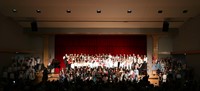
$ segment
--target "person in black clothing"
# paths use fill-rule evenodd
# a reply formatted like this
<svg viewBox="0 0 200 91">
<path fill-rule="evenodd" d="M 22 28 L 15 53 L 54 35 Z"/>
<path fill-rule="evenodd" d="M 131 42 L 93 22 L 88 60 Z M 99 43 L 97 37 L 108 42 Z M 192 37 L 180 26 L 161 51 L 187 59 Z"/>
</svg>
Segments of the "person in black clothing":
<svg viewBox="0 0 200 91">
<path fill-rule="evenodd" d="M 66 53 L 64 57 L 63 55 L 63 60 L 66 67 L 68 67 L 68 55 Z"/>
<path fill-rule="evenodd" d="M 46 67 L 43 71 L 43 73 L 42 82 L 46 82 L 48 79 L 48 71 Z"/>
</svg>

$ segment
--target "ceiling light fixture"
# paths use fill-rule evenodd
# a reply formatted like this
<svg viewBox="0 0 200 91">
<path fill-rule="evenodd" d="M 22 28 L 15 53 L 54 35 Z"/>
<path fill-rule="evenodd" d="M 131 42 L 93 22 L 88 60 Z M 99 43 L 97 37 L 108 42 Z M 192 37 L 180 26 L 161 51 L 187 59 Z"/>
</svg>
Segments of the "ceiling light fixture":
<svg viewBox="0 0 200 91">
<path fill-rule="evenodd" d="M 132 10 L 127 10 L 127 13 L 132 13 Z"/>
<path fill-rule="evenodd" d="M 71 10 L 66 10 L 67 13 L 71 13 Z"/>
<path fill-rule="evenodd" d="M 97 10 L 97 13 L 101 13 L 101 10 Z"/>
<path fill-rule="evenodd" d="M 37 13 L 41 13 L 41 10 L 37 9 L 39 10 L 36 10 Z"/>
<path fill-rule="evenodd" d="M 12 9 L 12 12 L 16 13 L 18 11 L 16 9 Z"/>
<path fill-rule="evenodd" d="M 159 15 L 160 14 L 164 12 L 162 10 L 158 10 Z"/>
<path fill-rule="evenodd" d="M 188 10 L 183 10 L 182 13 L 184 13 L 184 14 L 188 12 Z"/>
</svg>

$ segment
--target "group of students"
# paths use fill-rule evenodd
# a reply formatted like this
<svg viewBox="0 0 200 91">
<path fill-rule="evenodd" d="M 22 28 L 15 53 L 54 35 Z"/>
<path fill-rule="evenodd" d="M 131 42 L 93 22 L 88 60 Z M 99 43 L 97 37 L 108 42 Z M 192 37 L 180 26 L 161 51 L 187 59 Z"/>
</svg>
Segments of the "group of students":
<svg viewBox="0 0 200 91">
<path fill-rule="evenodd" d="M 60 79 L 61 81 L 65 80 L 65 79 L 69 81 L 73 81 L 78 78 L 79 78 L 83 81 L 87 81 L 86 80 L 97 82 L 97 81 L 110 82 L 128 81 L 139 81 L 142 69 L 145 64 L 147 67 L 147 58 L 144 54 L 144 56 L 132 54 L 133 55 L 114 55 L 116 56 L 109 54 L 95 55 L 77 54 L 65 54 L 67 55 L 63 56 L 64 61 L 66 64 L 67 68 L 60 71 Z M 146 71 L 143 75 L 147 75 Z"/>
<path fill-rule="evenodd" d="M 100 66 L 96 68 L 83 67 L 77 68 L 76 67 L 73 69 L 68 70 L 64 70 L 64 69 L 60 71 L 59 78 L 59 79 L 62 83 L 65 79 L 66 80 L 69 82 L 74 82 L 78 79 L 82 80 L 83 81 L 92 81 L 96 83 L 97 82 L 101 81 L 105 83 L 109 82 L 113 83 L 111 82 L 117 83 L 115 82 L 127 81 L 131 81 L 131 82 L 135 81 L 139 81 L 141 79 L 139 74 L 139 70 L 137 69 L 131 69 L 131 70 L 120 68 L 105 68 L 105 67 L 103 68 Z"/>
<path fill-rule="evenodd" d="M 6 79 L 11 81 L 22 80 L 30 80 L 32 81 L 36 79 L 36 71 L 42 70 L 41 69 L 41 67 L 42 63 L 39 57 L 27 57 L 21 56 L 23 57 L 17 57 L 13 59 L 11 60 L 13 60 L 12 64 L 8 67 L 4 67 L 3 70 L 2 78 L 3 77 L 6 81 Z"/>
<path fill-rule="evenodd" d="M 193 74 L 190 67 L 188 67 L 185 60 L 183 59 L 185 58 L 176 58 L 168 57 L 166 58 L 162 58 L 158 59 L 154 65 L 153 63 L 153 70 L 156 70 L 158 75 L 160 79 L 159 79 L 161 83 L 166 83 L 167 81 L 180 80 L 186 80 L 191 79 Z"/>
<path fill-rule="evenodd" d="M 138 55 L 133 54 L 125 55 L 126 54 L 122 55 L 121 54 L 119 55 L 104 54 L 100 55 L 102 54 L 97 55 L 96 53 L 96 55 L 82 54 L 65 54 L 65 56 L 63 56 L 64 63 L 65 63 L 68 69 L 72 68 L 73 70 L 76 66 L 78 68 L 83 67 L 96 68 L 100 66 L 102 67 L 111 68 L 122 68 L 129 69 L 129 71 L 132 67 L 139 68 L 141 67 L 143 63 L 147 63 L 147 59 L 146 55 L 143 56 L 138 54 Z"/>
</svg>

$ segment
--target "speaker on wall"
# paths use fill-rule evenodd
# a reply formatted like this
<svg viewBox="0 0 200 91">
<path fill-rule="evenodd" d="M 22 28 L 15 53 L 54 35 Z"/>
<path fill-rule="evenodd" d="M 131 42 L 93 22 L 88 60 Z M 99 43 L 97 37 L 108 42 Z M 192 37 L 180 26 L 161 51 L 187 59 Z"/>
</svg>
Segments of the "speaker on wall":
<svg viewBox="0 0 200 91">
<path fill-rule="evenodd" d="M 168 21 L 164 21 L 163 23 L 163 27 L 162 31 L 164 32 L 168 32 L 169 26 L 169 22 Z"/>
<path fill-rule="evenodd" d="M 31 23 L 31 27 L 32 31 L 38 31 L 37 22 L 36 21 L 32 21 Z"/>
</svg>

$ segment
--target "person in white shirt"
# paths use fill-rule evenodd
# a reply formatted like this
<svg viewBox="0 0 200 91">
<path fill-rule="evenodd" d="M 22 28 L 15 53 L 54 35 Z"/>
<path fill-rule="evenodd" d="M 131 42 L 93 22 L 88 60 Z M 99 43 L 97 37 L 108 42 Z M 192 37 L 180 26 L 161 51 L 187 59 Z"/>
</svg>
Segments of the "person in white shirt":
<svg viewBox="0 0 200 91">
<path fill-rule="evenodd" d="M 167 74 L 165 72 L 162 77 L 162 81 L 164 84 L 167 80 Z"/>
<path fill-rule="evenodd" d="M 148 59 L 146 55 L 144 55 L 143 61 L 147 63 L 148 63 Z"/>
<path fill-rule="evenodd" d="M 133 54 L 133 62 L 136 63 L 137 63 L 137 56 L 136 58 L 135 54 Z"/>
<path fill-rule="evenodd" d="M 135 75 L 133 70 L 131 68 L 129 75 L 130 73 L 130 78 L 131 82 L 135 79 Z"/>
<path fill-rule="evenodd" d="M 121 65 L 122 68 L 125 68 L 126 61 L 125 56 L 122 60 Z"/>
<path fill-rule="evenodd" d="M 142 65 L 143 61 L 139 55 L 138 56 L 138 64 L 141 65 Z"/>
<path fill-rule="evenodd" d="M 127 61 L 127 69 L 131 70 L 133 61 L 130 57 Z"/>
<path fill-rule="evenodd" d="M 41 69 L 40 70 L 41 60 L 38 56 L 36 59 L 36 67 L 37 71 L 40 71 Z"/>
<path fill-rule="evenodd" d="M 35 67 L 37 63 L 35 59 L 36 58 L 31 58 L 31 66 L 34 67 Z"/>
<path fill-rule="evenodd" d="M 125 73 L 123 70 L 120 77 L 120 81 L 124 80 L 123 79 L 123 75 L 124 77 Z"/>
<path fill-rule="evenodd" d="M 165 72 L 165 66 L 164 62 L 161 62 L 161 72 Z"/>
<path fill-rule="evenodd" d="M 74 65 L 75 61 L 74 61 L 72 62 L 71 63 L 71 68 L 74 69 L 76 67 Z"/>
<path fill-rule="evenodd" d="M 114 67 L 117 68 L 118 66 L 118 61 L 116 59 L 114 62 Z"/>
<path fill-rule="evenodd" d="M 135 76 L 135 80 L 138 81 L 139 74 L 139 70 L 137 69 L 135 69 L 134 72 Z"/>
<path fill-rule="evenodd" d="M 112 56 L 109 52 L 108 58 L 110 58 L 111 60 Z"/>
<path fill-rule="evenodd" d="M 113 61 L 110 57 L 109 60 L 109 68 L 113 68 Z"/>
</svg>

